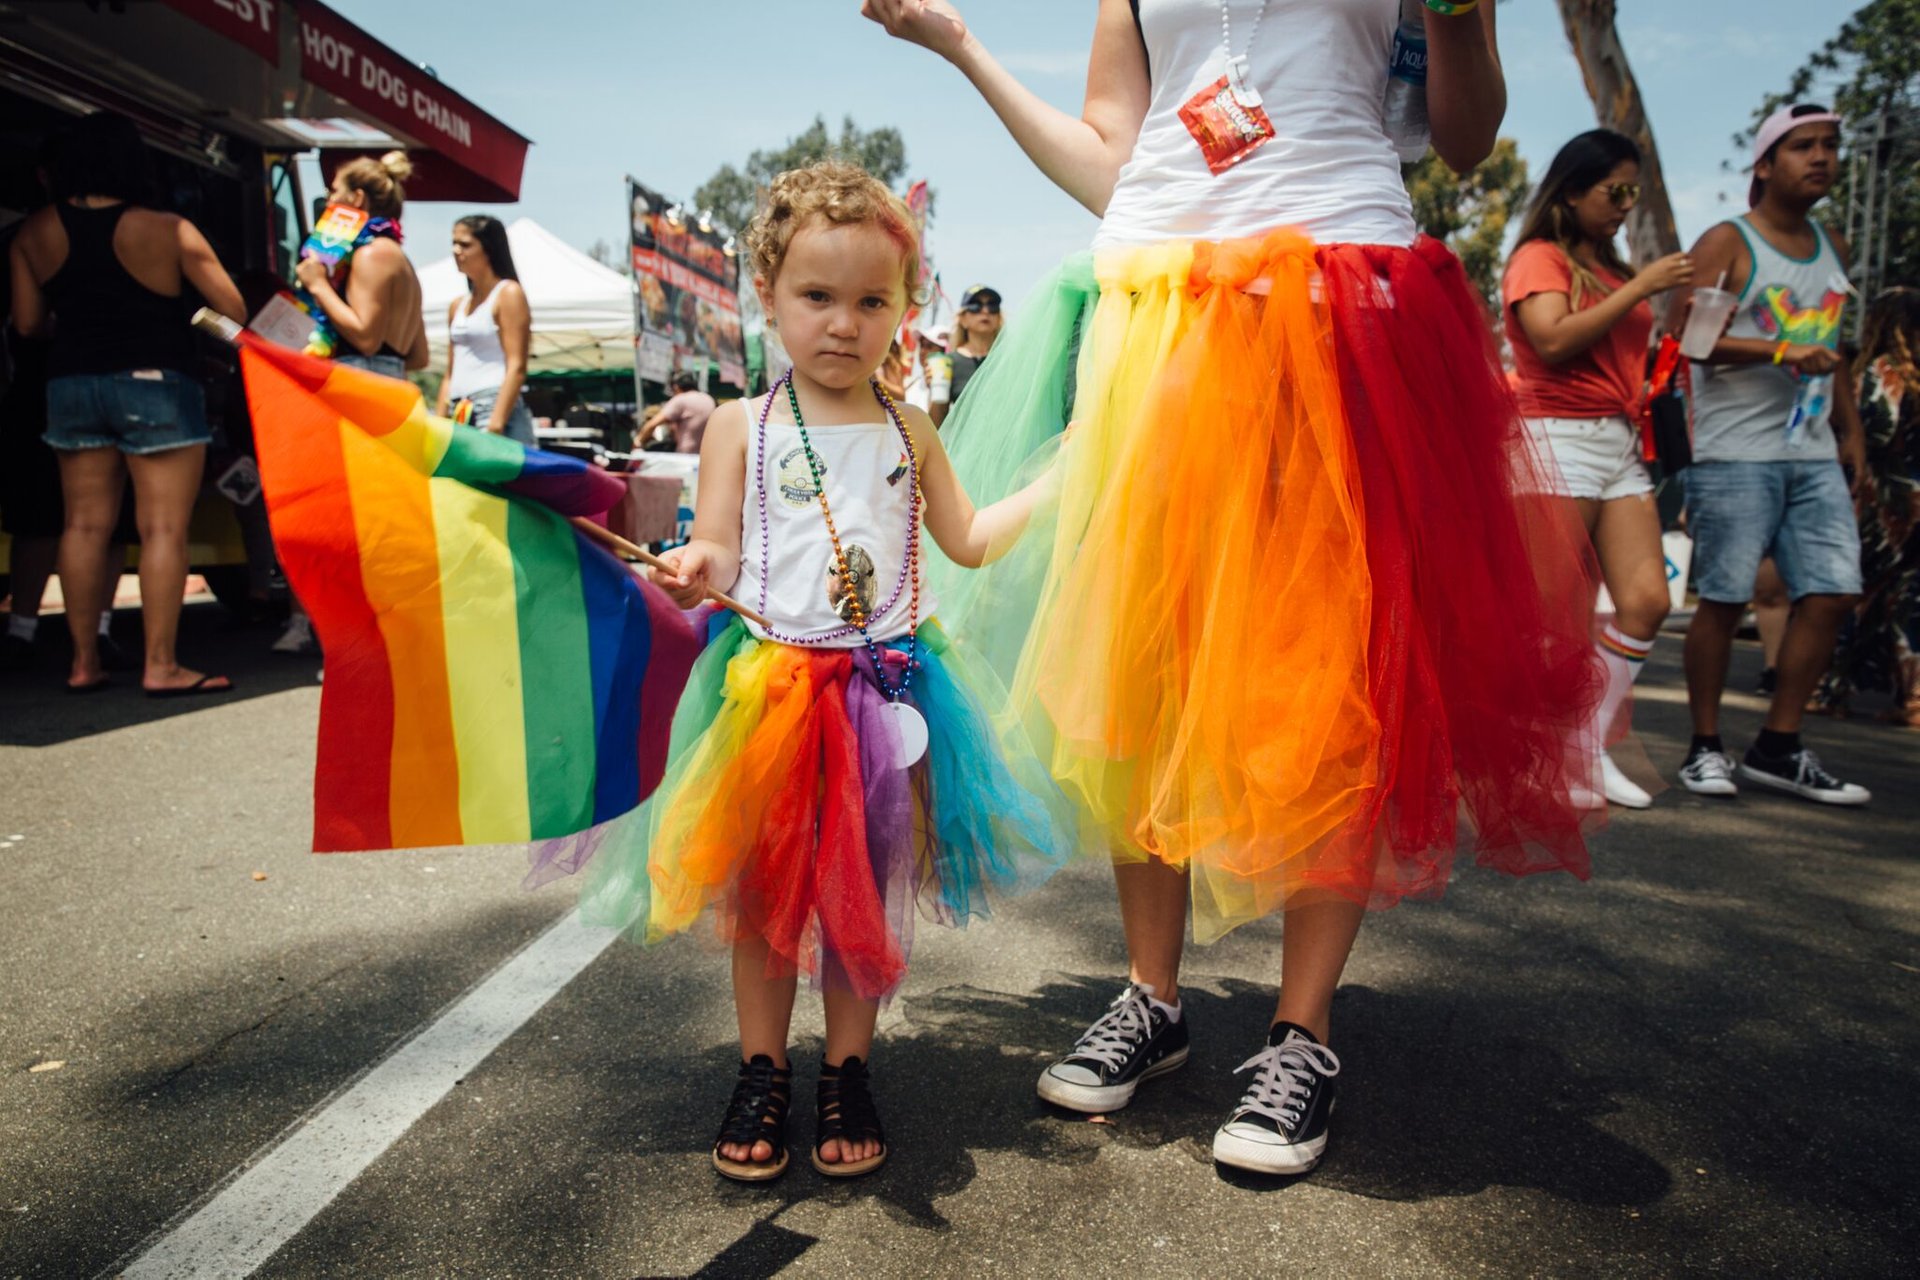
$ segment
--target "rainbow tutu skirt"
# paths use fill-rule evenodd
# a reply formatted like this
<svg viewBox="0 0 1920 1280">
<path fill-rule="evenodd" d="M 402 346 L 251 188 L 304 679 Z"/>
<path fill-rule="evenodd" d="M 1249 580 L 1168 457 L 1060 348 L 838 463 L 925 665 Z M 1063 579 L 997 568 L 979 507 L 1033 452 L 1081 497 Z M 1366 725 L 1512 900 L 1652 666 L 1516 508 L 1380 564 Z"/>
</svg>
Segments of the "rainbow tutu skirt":
<svg viewBox="0 0 1920 1280">
<path fill-rule="evenodd" d="M 1590 723 L 1602 680 L 1591 645 L 1594 568 L 1572 504 L 1551 497 L 1495 358 L 1486 312 L 1450 251 L 1428 238 L 1409 248 L 1317 244 L 1282 230 L 1251 241 L 1166 244 L 1070 260 L 1025 304 L 942 431 L 962 481 L 982 505 L 1051 469 L 1055 494 L 1013 550 L 983 573 L 961 573 L 936 558 L 933 575 L 952 631 L 1007 677 L 1006 715 L 1024 725 L 1057 780 L 1121 858 L 1151 857 L 1192 869 L 1195 934 L 1203 941 L 1276 909 L 1330 895 L 1376 906 L 1442 891 L 1458 851 L 1503 872 L 1589 871 L 1582 812 L 1568 798 L 1572 781 L 1591 776 Z"/>
<path fill-rule="evenodd" d="M 987 911 L 989 891 L 1020 892 L 1044 882 L 1077 848 L 1076 816 L 1016 724 L 994 726 L 985 709 L 1007 699 L 989 671 L 955 649 L 937 623 L 922 624 L 907 696 L 930 727 L 928 751 L 912 766 L 902 766 L 899 732 L 866 650 L 803 648 L 758 639 L 731 618 L 702 652 L 675 715 L 665 781 L 644 806 L 573 841 L 536 848 L 532 883 L 585 867 L 581 915 L 654 941 L 709 921 L 723 944 L 756 937 L 767 942 L 771 977 L 800 972 L 871 998 L 885 998 L 903 979 L 915 916 L 957 926 Z M 907 659 L 905 638 L 880 646 L 890 685 L 898 685 Z"/>
</svg>

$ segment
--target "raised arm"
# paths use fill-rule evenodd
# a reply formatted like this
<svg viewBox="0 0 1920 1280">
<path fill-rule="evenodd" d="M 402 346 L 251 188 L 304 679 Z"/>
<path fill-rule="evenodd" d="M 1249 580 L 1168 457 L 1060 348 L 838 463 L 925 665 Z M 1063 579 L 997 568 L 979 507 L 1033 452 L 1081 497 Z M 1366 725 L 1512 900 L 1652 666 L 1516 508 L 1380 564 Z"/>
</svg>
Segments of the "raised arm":
<svg viewBox="0 0 1920 1280">
<path fill-rule="evenodd" d="M 1026 88 L 986 50 L 948 0 L 865 0 L 860 11 L 896 37 L 920 45 L 945 58 L 968 77 L 1031 160 L 1053 182 L 1096 215 L 1103 215 L 1119 172 L 1131 153 L 1148 105 L 1149 82 L 1147 58 L 1127 0 L 1099 0 L 1083 110 L 1078 119 L 1050 105 Z"/>
<path fill-rule="evenodd" d="M 382 346 L 386 305 L 395 281 L 408 266 L 402 249 L 390 240 L 376 239 L 356 251 L 348 284 L 351 299 L 343 297 L 333 286 L 325 265 L 315 258 L 303 259 L 296 268 L 297 275 L 341 335 L 361 354 L 371 356 Z"/>
<path fill-rule="evenodd" d="M 1429 55 L 1427 93 L 1432 144 L 1437 154 L 1454 172 L 1464 174 L 1482 162 L 1492 151 L 1507 105 L 1506 89 L 1497 47 L 1494 0 L 1482 0 L 1475 11 L 1449 17 L 1430 9 L 1425 14 Z"/>
</svg>

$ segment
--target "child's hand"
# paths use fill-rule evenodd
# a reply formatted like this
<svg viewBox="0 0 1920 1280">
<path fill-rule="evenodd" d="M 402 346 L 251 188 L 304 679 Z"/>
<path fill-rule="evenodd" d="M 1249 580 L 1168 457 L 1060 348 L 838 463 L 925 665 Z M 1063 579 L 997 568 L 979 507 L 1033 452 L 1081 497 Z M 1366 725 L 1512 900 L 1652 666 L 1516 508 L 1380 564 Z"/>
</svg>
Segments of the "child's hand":
<svg viewBox="0 0 1920 1280">
<path fill-rule="evenodd" d="M 712 558 L 708 548 L 698 543 L 689 544 L 666 552 L 659 558 L 674 570 L 672 576 L 656 571 L 655 581 L 681 609 L 691 609 L 706 598 Z"/>
</svg>

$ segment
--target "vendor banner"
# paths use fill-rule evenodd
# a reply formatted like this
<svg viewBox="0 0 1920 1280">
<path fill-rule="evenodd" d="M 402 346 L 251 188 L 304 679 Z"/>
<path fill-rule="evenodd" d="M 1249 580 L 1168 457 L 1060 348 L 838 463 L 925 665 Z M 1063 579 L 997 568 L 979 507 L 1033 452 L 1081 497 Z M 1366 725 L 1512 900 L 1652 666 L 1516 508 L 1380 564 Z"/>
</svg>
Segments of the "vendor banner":
<svg viewBox="0 0 1920 1280">
<path fill-rule="evenodd" d="M 639 335 L 641 374 L 646 376 L 670 346 L 673 368 L 718 364 L 720 380 L 739 387 L 745 384 L 745 357 L 739 299 L 739 268 L 725 232 L 700 226 L 695 215 L 629 178 L 630 246 L 635 283 L 636 328 Z"/>
</svg>

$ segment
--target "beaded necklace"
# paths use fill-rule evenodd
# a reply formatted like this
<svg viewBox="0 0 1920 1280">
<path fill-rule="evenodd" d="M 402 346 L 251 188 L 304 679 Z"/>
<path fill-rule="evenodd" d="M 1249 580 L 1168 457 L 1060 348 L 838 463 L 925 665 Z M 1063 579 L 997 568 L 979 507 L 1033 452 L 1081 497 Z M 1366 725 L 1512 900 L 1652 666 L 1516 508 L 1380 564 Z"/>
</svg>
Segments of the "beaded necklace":
<svg viewBox="0 0 1920 1280">
<path fill-rule="evenodd" d="M 767 636 L 782 643 L 816 646 L 858 632 L 867 647 L 879 688 L 890 704 L 913 710 L 899 701 L 909 688 L 916 665 L 920 585 L 918 569 L 919 550 L 920 494 L 917 451 L 896 405 L 878 381 L 869 379 L 871 388 L 901 438 L 907 455 L 909 494 L 906 550 L 902 571 L 892 596 L 875 612 L 882 616 L 895 605 L 903 588 L 911 591 L 905 668 L 898 687 L 889 686 L 879 646 L 870 634 L 868 613 L 860 601 L 856 579 L 840 539 L 825 486 L 823 467 L 806 431 L 791 368 L 771 387 L 760 415 L 756 443 L 756 486 L 762 541 L 760 596 L 761 612 L 766 612 L 771 566 L 771 543 L 768 517 L 765 458 L 768 420 L 775 395 L 784 387 L 833 548 L 836 567 L 841 578 L 853 625 L 811 636 L 788 635 L 768 626 Z"/>
</svg>

